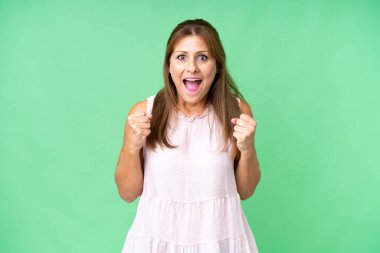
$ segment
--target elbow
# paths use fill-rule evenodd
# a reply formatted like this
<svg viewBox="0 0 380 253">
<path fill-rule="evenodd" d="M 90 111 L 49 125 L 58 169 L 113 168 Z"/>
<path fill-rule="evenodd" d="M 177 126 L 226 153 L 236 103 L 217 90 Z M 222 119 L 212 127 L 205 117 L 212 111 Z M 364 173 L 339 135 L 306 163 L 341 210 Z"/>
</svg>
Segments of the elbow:
<svg viewBox="0 0 380 253">
<path fill-rule="evenodd" d="M 140 189 L 137 191 L 133 191 L 125 189 L 122 189 L 118 188 L 118 191 L 119 195 L 125 202 L 130 203 L 132 202 L 139 197 L 142 193 L 142 189 Z"/>
<path fill-rule="evenodd" d="M 241 194 L 240 197 L 241 200 L 243 201 L 249 199 L 253 194 L 255 190 L 255 187 L 253 190 L 245 194 Z"/>
<path fill-rule="evenodd" d="M 246 189 L 245 191 L 241 191 L 239 192 L 240 200 L 244 201 L 245 200 L 246 200 L 252 196 L 254 191 L 254 190 L 255 189 L 251 190 Z"/>
<path fill-rule="evenodd" d="M 119 194 L 122 199 L 126 202 L 129 203 L 133 202 L 136 198 L 130 197 L 126 195 Z"/>
<path fill-rule="evenodd" d="M 142 194 L 138 194 L 124 193 L 119 191 L 119 195 L 125 202 L 130 203 L 132 202 L 140 196 Z"/>
<path fill-rule="evenodd" d="M 242 201 L 246 200 L 252 196 L 253 195 L 253 191 L 252 193 L 244 194 L 240 194 L 240 198 Z"/>
<path fill-rule="evenodd" d="M 142 191 L 142 189 L 136 190 L 129 189 L 126 184 L 124 184 L 118 183 L 117 177 L 115 177 L 117 188 L 118 193 L 121 199 L 123 199 L 125 202 L 130 203 L 132 202 L 141 195 Z"/>
<path fill-rule="evenodd" d="M 254 194 L 258 184 L 261 178 L 261 174 L 259 171 L 258 176 L 256 182 L 249 192 L 244 193 L 240 194 L 240 199 L 242 200 L 246 200 L 248 199 Z"/>
</svg>

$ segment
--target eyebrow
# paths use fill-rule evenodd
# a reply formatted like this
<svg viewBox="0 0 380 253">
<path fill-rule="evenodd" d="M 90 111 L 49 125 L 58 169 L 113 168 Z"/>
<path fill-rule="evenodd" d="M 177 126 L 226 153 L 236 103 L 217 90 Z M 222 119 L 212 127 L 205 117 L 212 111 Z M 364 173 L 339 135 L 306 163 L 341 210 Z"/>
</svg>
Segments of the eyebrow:
<svg viewBox="0 0 380 253">
<path fill-rule="evenodd" d="M 208 52 L 208 50 L 202 50 L 200 51 L 195 52 L 197 53 L 204 52 Z M 187 53 L 187 51 L 176 50 L 175 52 L 182 52 Z"/>
</svg>

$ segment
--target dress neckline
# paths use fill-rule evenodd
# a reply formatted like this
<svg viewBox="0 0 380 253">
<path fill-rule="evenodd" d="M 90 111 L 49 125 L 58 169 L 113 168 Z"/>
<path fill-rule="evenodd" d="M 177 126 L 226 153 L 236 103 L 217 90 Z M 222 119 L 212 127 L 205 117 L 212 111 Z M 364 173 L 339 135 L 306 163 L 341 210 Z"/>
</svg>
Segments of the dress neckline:
<svg viewBox="0 0 380 253">
<path fill-rule="evenodd" d="M 176 109 L 176 113 L 177 112 L 179 117 L 183 119 L 185 119 L 189 121 L 192 121 L 196 119 L 200 119 L 205 117 L 209 114 L 210 108 L 210 104 L 207 104 L 202 114 L 193 116 L 187 116 L 182 112 L 180 110 Z"/>
</svg>

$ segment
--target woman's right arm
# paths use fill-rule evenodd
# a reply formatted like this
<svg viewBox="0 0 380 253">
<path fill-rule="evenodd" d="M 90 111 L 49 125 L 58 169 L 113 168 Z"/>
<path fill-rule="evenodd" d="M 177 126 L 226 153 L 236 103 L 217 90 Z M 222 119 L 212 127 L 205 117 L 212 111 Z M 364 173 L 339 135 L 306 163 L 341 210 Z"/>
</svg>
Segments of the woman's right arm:
<svg viewBox="0 0 380 253">
<path fill-rule="evenodd" d="M 144 145 L 146 138 L 150 133 L 150 119 L 151 117 L 146 114 L 146 100 L 137 103 L 133 106 L 128 114 L 128 117 L 125 126 L 123 143 L 118 160 L 114 176 L 120 197 L 129 203 L 131 202 L 141 195 L 143 188 L 143 171 L 142 169 L 144 165 L 143 156 L 143 151 L 142 146 Z"/>
</svg>

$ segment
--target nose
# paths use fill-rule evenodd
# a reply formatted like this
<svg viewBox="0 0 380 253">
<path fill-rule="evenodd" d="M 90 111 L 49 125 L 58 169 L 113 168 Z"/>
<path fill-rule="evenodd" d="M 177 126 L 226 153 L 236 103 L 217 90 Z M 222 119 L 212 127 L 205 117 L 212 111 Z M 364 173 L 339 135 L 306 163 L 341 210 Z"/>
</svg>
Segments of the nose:
<svg viewBox="0 0 380 253">
<path fill-rule="evenodd" d="M 198 67 L 195 61 L 194 60 L 190 60 L 188 65 L 187 70 L 192 73 L 195 72 L 199 71 L 198 70 Z"/>
</svg>

